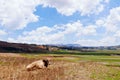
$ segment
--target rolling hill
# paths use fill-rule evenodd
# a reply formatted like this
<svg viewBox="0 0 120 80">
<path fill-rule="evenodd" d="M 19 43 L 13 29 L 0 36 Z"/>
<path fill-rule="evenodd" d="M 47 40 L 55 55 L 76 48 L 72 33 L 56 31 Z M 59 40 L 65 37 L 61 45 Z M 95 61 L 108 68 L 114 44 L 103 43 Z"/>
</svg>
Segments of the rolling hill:
<svg viewBox="0 0 120 80">
<path fill-rule="evenodd" d="M 11 43 L 3 41 L 0 41 L 0 52 L 25 52 L 29 53 L 36 52 L 44 52 L 47 50 L 35 44 L 29 44 L 15 43 Z"/>
</svg>

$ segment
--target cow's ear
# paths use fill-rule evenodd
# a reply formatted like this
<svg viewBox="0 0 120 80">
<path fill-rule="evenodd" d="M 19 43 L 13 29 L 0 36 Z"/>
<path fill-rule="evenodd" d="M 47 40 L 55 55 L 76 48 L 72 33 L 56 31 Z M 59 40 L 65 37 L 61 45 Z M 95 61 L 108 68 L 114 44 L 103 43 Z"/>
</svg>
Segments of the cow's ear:
<svg viewBox="0 0 120 80">
<path fill-rule="evenodd" d="M 46 62 L 44 59 L 43 62 Z"/>
</svg>

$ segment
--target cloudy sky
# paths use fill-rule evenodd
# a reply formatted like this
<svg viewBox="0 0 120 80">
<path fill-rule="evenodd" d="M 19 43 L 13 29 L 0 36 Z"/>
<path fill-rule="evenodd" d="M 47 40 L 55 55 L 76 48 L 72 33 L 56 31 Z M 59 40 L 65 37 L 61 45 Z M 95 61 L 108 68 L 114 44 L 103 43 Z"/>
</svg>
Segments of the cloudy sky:
<svg viewBox="0 0 120 80">
<path fill-rule="evenodd" d="M 79 44 L 83 46 L 105 46 L 116 45 L 120 45 L 120 0 L 0 0 L 0 40 L 4 41 L 13 42 L 25 43 L 46 44 L 71 44 L 71 43 L 75 44 Z"/>
</svg>

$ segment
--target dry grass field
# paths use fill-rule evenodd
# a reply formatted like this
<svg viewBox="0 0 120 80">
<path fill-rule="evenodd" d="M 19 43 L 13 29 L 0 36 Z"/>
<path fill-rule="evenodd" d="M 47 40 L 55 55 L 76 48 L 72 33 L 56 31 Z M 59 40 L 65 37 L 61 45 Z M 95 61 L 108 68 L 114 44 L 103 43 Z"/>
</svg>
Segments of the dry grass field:
<svg viewBox="0 0 120 80">
<path fill-rule="evenodd" d="M 107 62 L 102 62 L 86 60 L 81 60 L 80 57 L 63 56 L 59 56 L 47 55 L 48 56 L 42 55 L 24 55 L 9 53 L 0 53 L 0 80 L 120 80 L 120 67 L 118 66 L 113 66 L 109 65 L 109 66 L 105 64 Z M 40 59 L 47 58 L 45 57 L 50 57 L 51 59 L 50 64 L 51 64 L 48 68 L 40 69 L 32 71 L 27 71 L 26 68 L 27 65 L 32 62 Z"/>
</svg>

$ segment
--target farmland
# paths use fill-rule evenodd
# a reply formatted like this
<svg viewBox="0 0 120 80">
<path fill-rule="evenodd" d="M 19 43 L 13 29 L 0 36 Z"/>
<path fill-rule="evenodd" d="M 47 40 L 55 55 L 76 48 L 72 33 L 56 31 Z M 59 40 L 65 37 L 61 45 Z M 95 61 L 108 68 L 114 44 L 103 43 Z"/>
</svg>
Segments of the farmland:
<svg viewBox="0 0 120 80">
<path fill-rule="evenodd" d="M 81 55 L 84 53 L 78 53 L 76 54 L 72 53 L 68 54 L 70 53 L 63 54 L 65 52 L 62 52 L 62 54 L 53 53 L 49 53 L 43 54 L 45 53 L 38 54 L 32 53 L 34 54 L 29 54 L 21 53 L 23 54 L 17 53 L 0 53 L 0 80 L 120 80 L 120 56 L 116 55 L 93 55 L 99 53 L 100 53 L 100 51 L 96 53 L 92 52 L 86 53 L 86 55 Z M 50 64 L 48 68 L 40 69 L 32 71 L 27 71 L 26 68 L 27 65 L 32 62 L 40 59 L 44 59 L 46 58 L 50 58 Z M 109 54 L 108 51 L 106 52 L 101 52 L 101 54 Z M 111 53 L 113 53 L 112 51 Z M 115 52 L 114 54 L 116 54 Z"/>
</svg>

